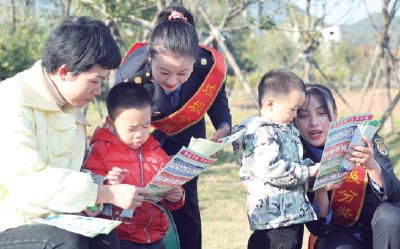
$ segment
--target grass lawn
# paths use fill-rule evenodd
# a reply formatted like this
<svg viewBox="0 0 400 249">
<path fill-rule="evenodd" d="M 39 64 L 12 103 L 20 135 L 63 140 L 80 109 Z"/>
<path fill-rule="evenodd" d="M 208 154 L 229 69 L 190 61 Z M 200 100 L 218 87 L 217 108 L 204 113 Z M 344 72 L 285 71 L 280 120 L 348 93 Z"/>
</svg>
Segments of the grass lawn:
<svg viewBox="0 0 400 249">
<path fill-rule="evenodd" d="M 240 181 L 238 176 L 239 168 L 234 161 L 232 147 L 229 146 L 217 155 L 218 161 L 203 173 L 199 177 L 198 191 L 199 195 L 199 203 L 200 207 L 206 207 L 201 211 L 203 242 L 203 248 L 210 249 L 220 249 L 247 248 L 247 242 L 251 233 L 247 219 L 246 202 L 246 190 Z M 400 176 L 400 149 L 399 145 L 400 135 L 400 117 L 394 117 L 395 127 L 395 134 L 391 137 L 384 140 L 389 151 L 396 175 Z M 99 114 L 92 103 L 88 108 L 87 119 L 93 126 L 87 130 L 88 139 L 92 137 L 94 129 L 101 123 Z M 245 118 L 256 114 L 256 109 L 249 109 L 240 111 L 232 110 L 233 124 L 237 124 Z M 210 121 L 207 116 L 207 138 L 211 138 L 215 130 L 212 126 Z M 106 115 L 105 104 L 101 103 L 103 115 Z M 339 113 L 339 117 L 350 115 L 349 113 Z M 307 239 L 304 239 L 303 248 L 306 248 Z M 305 238 L 308 238 L 308 232 L 305 230 Z M 378 116 L 374 117 L 379 120 Z"/>
</svg>

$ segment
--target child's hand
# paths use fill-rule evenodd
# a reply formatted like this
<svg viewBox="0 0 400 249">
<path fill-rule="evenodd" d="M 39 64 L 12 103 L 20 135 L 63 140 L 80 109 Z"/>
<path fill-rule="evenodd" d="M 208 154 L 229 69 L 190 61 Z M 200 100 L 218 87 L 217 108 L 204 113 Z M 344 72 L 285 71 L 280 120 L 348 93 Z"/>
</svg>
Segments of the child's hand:
<svg viewBox="0 0 400 249">
<path fill-rule="evenodd" d="M 165 195 L 165 199 L 172 203 L 176 203 L 177 202 L 182 198 L 183 194 L 183 192 L 181 188 L 175 188 L 177 189 L 172 189 L 166 192 Z"/>
<path fill-rule="evenodd" d="M 318 163 L 313 166 L 308 167 L 309 176 L 307 177 L 310 177 L 317 176 L 318 170 L 320 166 L 320 163 Z"/>
<path fill-rule="evenodd" d="M 83 212 L 89 217 L 95 217 L 100 214 L 100 205 L 96 205 L 97 207 L 96 211 L 92 211 L 87 207 Z"/>
<path fill-rule="evenodd" d="M 339 189 L 343 183 L 343 180 L 337 182 L 330 184 L 329 184 L 321 188 L 316 190 L 316 192 L 320 190 L 321 191 L 329 191 L 335 189 Z"/>
<path fill-rule="evenodd" d="M 124 179 L 126 174 L 130 172 L 129 171 L 125 169 L 121 169 L 117 167 L 113 167 L 112 169 L 113 170 L 108 172 L 107 176 L 106 176 L 109 181 L 110 184 L 113 185 L 118 184 L 122 184 L 122 182 Z"/>
<path fill-rule="evenodd" d="M 97 208 L 95 212 L 91 211 L 88 207 L 84 210 L 80 212 L 74 213 L 68 213 L 72 215 L 86 216 L 90 217 L 94 217 L 100 214 L 100 205 L 96 205 Z"/>
</svg>

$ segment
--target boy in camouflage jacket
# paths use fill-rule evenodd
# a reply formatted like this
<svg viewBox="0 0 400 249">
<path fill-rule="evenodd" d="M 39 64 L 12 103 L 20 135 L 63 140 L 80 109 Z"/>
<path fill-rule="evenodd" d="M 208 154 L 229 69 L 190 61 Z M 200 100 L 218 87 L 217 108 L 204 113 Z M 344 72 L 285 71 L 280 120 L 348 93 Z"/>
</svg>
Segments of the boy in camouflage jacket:
<svg viewBox="0 0 400 249">
<path fill-rule="evenodd" d="M 247 129 L 245 134 L 233 143 L 233 148 L 236 162 L 240 167 L 240 179 L 248 191 L 247 200 L 247 208 L 250 227 L 254 231 L 248 242 L 248 248 L 301 248 L 303 229 L 303 223 L 317 218 L 306 195 L 307 189 L 307 178 L 316 175 L 319 165 L 310 166 L 314 164 L 310 159 L 302 160 L 303 149 L 299 136 L 299 132 L 292 122 L 296 115 L 297 110 L 305 100 L 305 86 L 302 80 L 289 70 L 281 69 L 275 69 L 265 74 L 258 87 L 259 92 L 260 112 L 259 117 L 249 117 L 233 128 L 233 133 L 243 129 Z"/>
</svg>

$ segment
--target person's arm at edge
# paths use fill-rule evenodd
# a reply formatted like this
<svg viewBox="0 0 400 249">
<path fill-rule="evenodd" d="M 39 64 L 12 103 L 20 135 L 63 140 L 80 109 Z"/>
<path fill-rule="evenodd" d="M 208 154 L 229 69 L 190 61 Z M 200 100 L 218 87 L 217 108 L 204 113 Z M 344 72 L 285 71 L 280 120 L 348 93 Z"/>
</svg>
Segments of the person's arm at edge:
<svg viewBox="0 0 400 249">
<path fill-rule="evenodd" d="M 207 112 L 214 127 L 216 131 L 210 141 L 216 141 L 219 139 L 230 135 L 232 119 L 229 108 L 228 104 L 228 100 L 226 96 L 225 85 L 225 79 L 213 103 Z"/>
<path fill-rule="evenodd" d="M 381 191 L 377 191 L 377 190 L 373 188 L 376 195 L 381 201 L 390 202 L 400 202 L 400 181 L 393 172 L 393 166 L 390 160 L 389 154 L 385 146 L 383 146 L 386 150 L 381 152 L 386 152 L 386 154 L 382 154 L 377 148 L 378 145 L 373 142 L 377 139 L 381 139 L 379 135 L 375 135 L 372 140 L 374 147 L 374 157 L 375 161 L 379 164 L 382 170 L 382 186 Z"/>
</svg>

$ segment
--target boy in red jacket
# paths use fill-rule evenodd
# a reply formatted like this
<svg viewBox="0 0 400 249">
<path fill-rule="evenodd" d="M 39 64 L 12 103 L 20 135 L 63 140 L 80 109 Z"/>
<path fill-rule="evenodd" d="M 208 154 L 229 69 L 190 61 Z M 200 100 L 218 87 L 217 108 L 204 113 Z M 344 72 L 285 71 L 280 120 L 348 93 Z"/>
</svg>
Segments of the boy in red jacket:
<svg viewBox="0 0 400 249">
<path fill-rule="evenodd" d="M 98 127 L 95 131 L 88 150 L 89 154 L 83 166 L 94 174 L 103 176 L 104 184 L 116 184 L 121 183 L 134 185 L 138 187 L 145 187 L 159 171 L 163 169 L 170 159 L 150 133 L 152 99 L 142 86 L 131 83 L 125 83 L 114 86 L 110 91 L 106 101 L 108 112 L 107 120 L 108 129 Z M 161 248 L 166 248 L 163 239 L 168 228 L 168 219 L 161 205 L 142 201 L 142 205 L 134 210 L 125 210 L 117 206 L 110 204 L 105 205 L 99 217 L 110 219 L 120 220 L 124 222 L 115 229 L 121 242 L 121 248 Z M 182 187 L 167 192 L 164 199 L 159 202 L 169 210 L 176 210 L 184 204 Z"/>
</svg>

